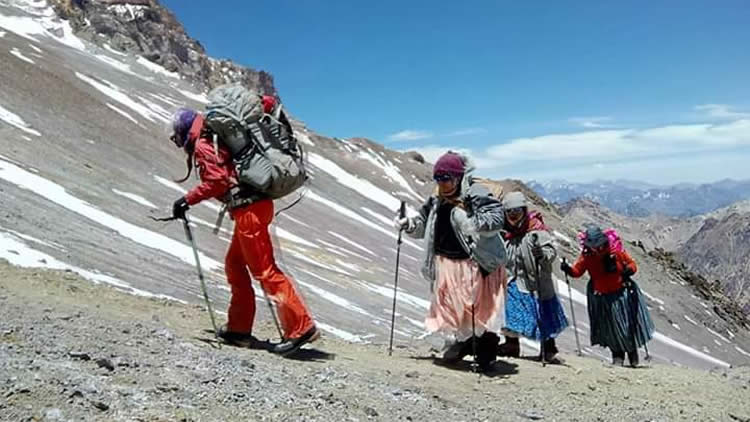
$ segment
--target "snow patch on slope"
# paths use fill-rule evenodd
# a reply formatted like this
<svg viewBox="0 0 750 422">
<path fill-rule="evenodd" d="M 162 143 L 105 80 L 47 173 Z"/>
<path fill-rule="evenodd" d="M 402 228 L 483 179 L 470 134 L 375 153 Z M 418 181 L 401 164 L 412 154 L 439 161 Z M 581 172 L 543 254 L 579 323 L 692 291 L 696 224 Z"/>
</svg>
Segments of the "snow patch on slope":
<svg viewBox="0 0 750 422">
<path fill-rule="evenodd" d="M 175 72 L 171 72 L 167 70 L 162 66 L 152 62 L 145 58 L 140 55 L 136 60 L 136 62 L 151 71 L 158 74 L 166 76 L 171 78 L 180 79 L 180 75 Z"/>
<path fill-rule="evenodd" d="M 34 2 L 26 0 L 16 0 L 13 6 L 33 16 L 8 16 L 0 15 L 0 27 L 17 35 L 36 42 L 44 42 L 39 38 L 50 38 L 58 42 L 80 51 L 85 51 L 85 44 L 81 39 L 75 36 L 69 22 L 59 19 L 53 9 L 44 2 Z M 55 34 L 63 34 L 60 36 Z"/>
<path fill-rule="evenodd" d="M 137 125 L 139 125 L 139 122 L 128 113 L 121 109 L 109 103 L 105 103 L 106 106 L 124 117 L 131 121 Z"/>
<path fill-rule="evenodd" d="M 10 50 L 10 54 L 11 54 L 16 57 L 23 61 L 31 64 L 35 64 L 35 63 L 32 59 L 25 56 L 16 48 L 14 48 Z"/>
<path fill-rule="evenodd" d="M 308 162 L 329 174 L 342 185 L 357 192 L 366 198 L 373 200 L 394 211 L 398 209 L 401 201 L 389 193 L 376 186 L 369 181 L 354 175 L 348 172 L 330 160 L 315 153 L 308 153 Z"/>
<path fill-rule="evenodd" d="M 158 120 L 164 123 L 168 123 L 168 119 L 158 113 L 154 112 L 149 108 L 133 100 L 118 87 L 115 85 L 103 79 L 104 84 L 90 77 L 75 71 L 76 77 L 90 85 L 102 93 L 116 101 L 128 107 L 150 121 L 154 123 Z"/>
<path fill-rule="evenodd" d="M 112 192 L 118 195 L 129 199 L 135 202 L 150 208 L 156 209 L 158 207 L 152 203 L 144 198 L 138 195 L 131 193 L 122 191 L 112 188 Z"/>
<path fill-rule="evenodd" d="M 423 199 L 411 186 L 401 173 L 398 167 L 387 161 L 382 157 L 377 155 L 375 152 L 368 148 L 366 152 L 361 150 L 358 154 L 359 157 L 371 163 L 375 166 L 383 170 L 387 178 L 400 185 L 406 190 L 409 195 L 420 201 Z"/>
<path fill-rule="evenodd" d="M 165 236 L 151 231 L 122 220 L 98 209 L 86 202 L 70 194 L 60 185 L 25 170 L 9 162 L 0 155 L 0 178 L 12 183 L 22 189 L 30 191 L 73 212 L 97 223 L 110 228 L 124 237 L 149 248 L 160 250 L 190 265 L 195 265 L 192 248 Z M 208 270 L 221 267 L 220 263 L 206 256 L 201 253 L 201 262 Z"/>
<path fill-rule="evenodd" d="M 164 299 L 187 303 L 173 297 L 161 294 L 156 294 L 135 288 L 131 286 L 127 283 L 114 277 L 108 276 L 95 271 L 86 270 L 60 261 L 49 255 L 45 254 L 30 247 L 19 238 L 6 232 L 0 231 L 0 258 L 5 259 L 13 265 L 26 268 L 43 268 L 57 270 L 66 270 L 78 274 L 84 278 L 94 282 L 107 284 L 123 290 L 134 295 Z"/>
<path fill-rule="evenodd" d="M 0 120 L 1 120 L 25 132 L 33 135 L 38 137 L 42 134 L 34 129 L 29 125 L 19 116 L 1 106 L 0 107 Z"/>
<path fill-rule="evenodd" d="M 185 97 L 204 104 L 207 104 L 208 102 L 206 95 L 202 94 L 198 94 L 185 90 L 174 88 Z"/>
</svg>

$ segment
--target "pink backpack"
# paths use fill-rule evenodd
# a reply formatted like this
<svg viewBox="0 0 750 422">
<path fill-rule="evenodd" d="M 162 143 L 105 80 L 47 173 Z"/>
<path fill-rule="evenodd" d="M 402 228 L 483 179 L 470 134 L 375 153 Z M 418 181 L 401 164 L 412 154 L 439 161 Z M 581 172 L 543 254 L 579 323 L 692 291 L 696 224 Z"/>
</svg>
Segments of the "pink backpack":
<svg viewBox="0 0 750 422">
<path fill-rule="evenodd" d="M 620 252 L 624 251 L 623 243 L 619 235 L 615 229 L 611 228 L 602 231 L 607 236 L 610 248 L 610 253 Z M 577 236 L 581 250 L 585 249 L 584 248 L 584 242 L 586 235 L 585 231 L 580 231 Z"/>
</svg>

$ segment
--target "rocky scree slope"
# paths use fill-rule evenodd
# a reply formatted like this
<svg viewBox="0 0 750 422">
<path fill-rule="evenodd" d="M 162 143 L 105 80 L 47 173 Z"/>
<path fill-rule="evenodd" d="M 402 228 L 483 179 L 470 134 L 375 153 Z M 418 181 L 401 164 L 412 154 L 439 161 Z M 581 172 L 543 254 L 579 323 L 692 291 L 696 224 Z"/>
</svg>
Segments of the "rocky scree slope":
<svg viewBox="0 0 750 422">
<path fill-rule="evenodd" d="M 709 277 L 713 280 L 720 280 L 727 294 L 737 302 L 745 311 L 750 312 L 750 212 L 744 213 L 733 213 L 720 219 L 710 218 L 705 221 L 698 232 L 691 237 L 678 251 L 680 258 L 693 270 Z"/>
<path fill-rule="evenodd" d="M 514 358 L 498 363 L 493 372 L 481 377 L 468 371 L 468 363 L 454 367 L 442 367 L 426 349 L 399 346 L 390 358 L 383 346 L 358 345 L 325 338 L 307 347 L 294 359 L 283 359 L 261 350 L 266 338 L 274 336 L 271 324 L 257 326 L 258 350 L 216 345 L 206 328 L 208 316 L 197 306 L 132 296 L 104 285 L 94 285 L 69 272 L 25 270 L 0 262 L 0 369 L 0 421 L 192 421 L 211 420 L 234 421 L 275 421 L 280 420 L 415 421 L 436 419 L 476 421 L 493 420 L 523 421 L 536 420 L 593 421 L 610 420 L 750 420 L 750 407 L 744 398 L 750 394 L 750 368 L 744 367 L 708 372 L 658 365 L 636 369 L 613 367 L 591 359 L 569 357 L 566 364 L 543 367 L 536 361 Z"/>
</svg>

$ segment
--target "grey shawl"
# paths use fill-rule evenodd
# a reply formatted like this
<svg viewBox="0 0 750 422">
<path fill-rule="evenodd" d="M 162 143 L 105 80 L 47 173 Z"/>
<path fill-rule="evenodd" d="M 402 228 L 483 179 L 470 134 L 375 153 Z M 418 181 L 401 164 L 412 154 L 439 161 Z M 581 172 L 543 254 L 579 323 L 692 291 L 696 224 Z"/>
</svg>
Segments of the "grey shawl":
<svg viewBox="0 0 750 422">
<path fill-rule="evenodd" d="M 545 300 L 555 296 L 556 292 L 552 274 L 552 265 L 556 257 L 556 252 L 552 237 L 549 232 L 541 230 L 527 232 L 524 236 L 505 240 L 505 245 L 508 257 L 506 267 L 509 272 L 509 278 L 515 280 L 519 289 L 523 292 L 539 291 L 540 299 Z M 532 253 L 534 235 L 538 236 L 537 240 L 544 253 L 544 258 L 539 261 L 539 271 L 537 275 L 537 263 Z"/>
<path fill-rule="evenodd" d="M 492 197 L 488 189 L 479 184 L 473 183 L 472 175 L 474 168 L 470 161 L 467 157 L 463 157 L 467 167 L 461 184 L 461 198 L 467 209 L 456 207 L 452 210 L 451 217 L 452 227 L 463 248 L 476 263 L 486 272 L 492 273 L 506 263 L 506 255 L 505 246 L 500 234 L 504 221 L 504 216 L 501 204 L 496 198 Z M 434 232 L 437 214 L 437 210 L 441 200 L 438 196 L 433 195 L 428 198 L 421 208 L 417 216 L 410 218 L 409 229 L 405 232 L 410 236 L 417 239 L 426 238 L 426 251 L 424 263 L 421 271 L 424 278 L 432 283 L 436 280 L 435 256 L 434 251 Z"/>
</svg>

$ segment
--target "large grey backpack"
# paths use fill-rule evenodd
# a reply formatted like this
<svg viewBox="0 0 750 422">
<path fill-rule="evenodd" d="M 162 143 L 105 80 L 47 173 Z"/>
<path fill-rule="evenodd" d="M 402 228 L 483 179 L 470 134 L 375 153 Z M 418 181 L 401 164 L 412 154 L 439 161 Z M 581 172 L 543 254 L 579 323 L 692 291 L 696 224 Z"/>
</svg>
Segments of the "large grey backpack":
<svg viewBox="0 0 750 422">
<path fill-rule="evenodd" d="M 237 84 L 229 84 L 217 87 L 209 92 L 206 112 L 205 125 L 218 141 L 222 143 L 229 149 L 236 167 L 239 182 L 249 186 L 255 191 L 266 194 L 274 200 L 285 196 L 302 186 L 307 178 L 301 147 L 294 136 L 293 129 L 282 109 L 281 104 L 276 104 L 272 113 L 265 113 L 261 94 Z"/>
</svg>

